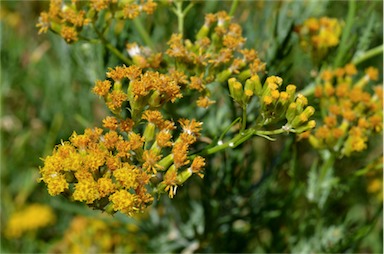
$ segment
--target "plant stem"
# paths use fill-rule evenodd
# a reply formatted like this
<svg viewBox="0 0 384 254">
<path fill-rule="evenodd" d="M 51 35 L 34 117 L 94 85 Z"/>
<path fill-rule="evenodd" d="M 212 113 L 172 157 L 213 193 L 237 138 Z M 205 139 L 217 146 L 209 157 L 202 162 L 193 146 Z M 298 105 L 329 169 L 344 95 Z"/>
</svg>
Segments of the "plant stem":
<svg viewBox="0 0 384 254">
<path fill-rule="evenodd" d="M 273 135 L 280 134 L 285 132 L 284 130 L 280 128 L 280 129 L 270 131 L 256 130 L 251 128 L 241 132 L 234 137 L 230 140 L 226 142 L 213 147 L 208 148 L 207 150 L 203 150 L 200 154 L 201 155 L 207 155 L 216 153 L 229 147 L 234 148 L 251 138 L 254 135 L 266 136 L 267 135 Z"/>
<path fill-rule="evenodd" d="M 384 46 L 382 45 L 380 45 L 365 52 L 359 56 L 352 60 L 352 63 L 356 65 L 357 65 L 369 59 L 370 58 L 375 56 L 378 55 L 383 52 Z"/>
<path fill-rule="evenodd" d="M 244 131 L 246 127 L 247 118 L 247 114 L 246 110 L 247 106 L 245 105 L 243 108 L 242 124 L 241 131 Z"/>
<path fill-rule="evenodd" d="M 106 41 L 104 43 L 107 48 L 116 56 L 127 65 L 131 65 L 132 63 L 132 61 L 126 57 L 115 47 L 110 43 Z"/>
<path fill-rule="evenodd" d="M 116 56 L 127 65 L 131 65 L 132 63 L 132 61 L 123 55 L 119 50 L 106 40 L 106 39 L 101 32 L 97 29 L 95 24 L 93 22 L 93 27 L 98 36 L 101 41 L 105 46 L 108 50 Z"/>
<path fill-rule="evenodd" d="M 193 6 L 195 4 L 191 3 L 183 10 L 182 7 L 183 1 L 175 1 L 175 3 L 174 3 L 176 8 L 171 9 L 173 10 L 173 11 L 176 15 L 178 19 L 178 31 L 182 36 L 184 32 L 184 18 L 189 11 Z"/>
<path fill-rule="evenodd" d="M 154 49 L 154 44 L 151 38 L 144 27 L 140 19 L 139 18 L 135 18 L 134 20 L 133 18 L 133 22 L 135 26 L 135 27 L 146 44 L 148 46 L 152 49 Z"/>
<path fill-rule="evenodd" d="M 336 68 L 341 66 L 342 62 L 343 59 L 348 49 L 347 44 L 349 40 L 350 42 L 350 34 L 351 30 L 354 20 L 356 9 L 356 4 L 355 0 L 349 0 L 349 5 L 347 17 L 346 25 L 343 32 L 340 44 L 338 50 L 338 54 L 337 54 L 335 59 L 334 66 Z"/>
<path fill-rule="evenodd" d="M 238 0 L 234 0 L 232 3 L 231 8 L 229 14 L 229 16 L 233 16 L 235 11 L 236 11 L 238 4 L 239 1 Z"/>
</svg>

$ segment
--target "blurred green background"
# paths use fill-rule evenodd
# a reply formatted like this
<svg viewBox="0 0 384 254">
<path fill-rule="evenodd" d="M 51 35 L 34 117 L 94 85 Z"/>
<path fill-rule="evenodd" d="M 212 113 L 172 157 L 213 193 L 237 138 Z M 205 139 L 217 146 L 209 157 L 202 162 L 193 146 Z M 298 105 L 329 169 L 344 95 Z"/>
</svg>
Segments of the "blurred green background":
<svg viewBox="0 0 384 254">
<path fill-rule="evenodd" d="M 61 197 L 49 197 L 44 184 L 38 182 L 41 159 L 51 153 L 54 146 L 69 137 L 73 131 L 82 133 L 85 127 L 100 126 L 101 119 L 108 114 L 103 102 L 90 92 L 95 80 L 104 79 L 107 68 L 121 63 L 99 44 L 81 43 L 68 45 L 59 37 L 51 33 L 39 35 L 35 26 L 40 12 L 48 9 L 48 1 L 1 1 L 1 7 L 1 178 L 1 253 L 63 253 L 68 252 L 89 253 L 112 252 L 185 252 L 191 251 L 208 252 L 353 252 L 382 253 L 382 197 L 370 194 L 367 190 L 372 177 L 382 180 L 382 169 L 373 176 L 356 177 L 351 174 L 370 160 L 369 154 L 382 154 L 382 141 L 378 139 L 371 144 L 375 149 L 367 151 L 362 157 L 339 161 L 337 174 L 340 180 L 333 189 L 326 207 L 321 209 L 307 200 L 309 170 L 315 155 L 304 142 L 295 143 L 293 137 L 285 137 L 274 143 L 258 138 L 251 140 L 235 151 L 226 151 L 209 159 L 206 177 L 202 180 L 196 178 L 181 188 L 173 201 L 165 197 L 158 201 L 148 213 L 138 218 L 128 218 L 122 215 L 110 217 L 89 209 L 82 204 L 72 203 Z M 312 82 L 313 65 L 309 56 L 304 54 L 298 46 L 298 37 L 291 29 L 309 17 L 329 16 L 345 20 L 348 10 L 348 1 L 240 1 L 234 16 L 236 21 L 242 25 L 247 47 L 257 49 L 262 60 L 266 62 L 269 75 L 280 75 L 287 82 L 296 84 L 300 90 Z M 345 64 L 356 54 L 382 44 L 383 16 L 383 3 L 379 1 L 359 1 L 353 27 L 350 49 L 343 60 Z M 46 204 L 52 208 L 56 216 L 55 225 L 28 232 L 17 238 L 6 237 L 5 232 L 11 214 L 33 203 Z M 141 17 L 159 51 L 166 49 L 166 41 L 177 28 L 176 18 L 169 9 L 168 4 L 160 4 L 153 17 Z M 206 1 L 196 3 L 186 17 L 185 25 L 186 37 L 192 38 L 204 21 L 204 13 L 230 9 L 231 2 Z M 126 41 L 142 43 L 141 37 L 128 21 L 121 34 L 110 34 L 115 45 L 123 49 Z M 206 125 L 213 131 L 233 119 L 226 119 L 230 108 L 223 107 L 210 112 Z M 67 247 L 75 241 L 67 239 L 66 231 L 74 218 L 78 218 L 72 225 L 83 225 L 80 236 L 73 248 Z M 361 69 L 371 65 L 379 69 L 382 77 L 382 54 L 361 64 Z M 101 234 L 106 239 L 112 236 L 117 239 L 105 245 L 91 238 Z M 331 52 L 325 62 L 331 63 L 336 52 Z"/>
</svg>

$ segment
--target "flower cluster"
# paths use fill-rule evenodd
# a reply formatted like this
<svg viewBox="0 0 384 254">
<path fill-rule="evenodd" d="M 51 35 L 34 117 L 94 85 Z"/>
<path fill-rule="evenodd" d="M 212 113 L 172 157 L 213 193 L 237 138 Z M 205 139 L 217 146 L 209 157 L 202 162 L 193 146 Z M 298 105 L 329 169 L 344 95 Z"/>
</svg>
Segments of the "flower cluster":
<svg viewBox="0 0 384 254">
<path fill-rule="evenodd" d="M 50 225 L 54 223 L 56 218 L 54 213 L 52 209 L 48 206 L 39 204 L 32 204 L 22 210 L 16 212 L 12 214 L 5 228 L 5 235 L 9 238 L 18 238 L 22 236 L 26 232 L 36 230 Z"/>
<path fill-rule="evenodd" d="M 242 29 L 240 25 L 231 21 L 231 17 L 224 11 L 213 14 L 212 13 L 205 15 L 205 22 L 196 35 L 196 40 L 193 42 L 188 39 L 183 39 L 182 34 L 173 34 L 171 38 L 168 42 L 169 47 L 165 54 L 175 62 L 178 70 L 182 69 L 189 77 L 187 84 L 190 89 L 197 91 L 200 95 L 196 103 L 200 107 L 206 108 L 215 102 L 210 99 L 211 93 L 207 86 L 214 81 L 225 82 L 231 76 L 237 76 L 242 80 L 244 80 L 252 75 L 265 70 L 265 64 L 259 59 L 256 51 L 252 49 L 246 49 L 244 46 L 246 40 L 242 35 Z"/>
<path fill-rule="evenodd" d="M 264 71 L 265 65 L 258 57 L 256 51 L 242 48 L 246 39 L 241 36 L 241 27 L 233 22 L 226 12 L 206 15 L 204 24 L 198 33 L 194 43 L 177 34 L 172 35 L 166 54 L 168 58 L 162 59 L 162 54 L 152 54 L 153 58 L 149 60 L 144 49 L 133 43 L 127 44 L 127 50 L 133 61 L 133 65 L 110 68 L 106 75 L 106 80 L 97 80 L 92 92 L 103 98 L 108 108 L 114 116 L 108 116 L 103 121 L 103 129 L 99 128 L 87 129 L 80 135 L 73 133 L 69 140 L 56 146 L 51 156 L 47 156 L 40 171 L 51 195 L 64 194 L 74 200 L 84 202 L 92 207 L 112 213 L 119 211 L 130 216 L 143 210 L 152 203 L 155 193 L 167 192 L 170 198 L 174 197 L 178 187 L 194 174 L 203 177 L 205 159 L 197 154 L 193 154 L 193 147 L 200 137 L 203 123 L 191 117 L 175 119 L 173 112 L 167 112 L 167 105 L 180 102 L 186 94 L 197 91 L 200 96 L 197 100 L 197 105 L 205 108 L 214 103 L 209 97 L 211 92 L 207 89 L 210 83 L 224 83 L 228 81 L 230 93 L 234 100 L 242 106 L 244 112 L 251 99 L 257 97 L 260 108 L 253 128 L 247 130 L 247 135 L 238 134 L 229 144 L 239 144 L 254 135 L 265 135 L 287 132 L 300 133 L 315 126 L 314 121 L 308 121 L 314 112 L 304 96 L 296 94 L 296 86 L 289 85 L 282 91 L 282 79 L 275 76 L 268 77 L 262 86 L 257 72 Z M 264 127 L 285 119 L 287 123 L 275 132 L 255 132 Z M 243 132 L 246 126 L 246 116 L 243 116 Z M 221 144 L 219 149 L 225 148 L 227 144 Z M 206 150 L 201 155 L 211 153 Z"/>
<path fill-rule="evenodd" d="M 326 17 L 322 17 L 318 19 L 314 18 L 310 18 L 305 20 L 303 24 L 296 27 L 296 31 L 298 32 L 300 39 L 300 44 L 304 50 L 311 52 L 315 56 L 321 56 L 325 54 L 329 48 L 337 46 L 339 43 L 340 35 L 341 37 L 342 26 L 341 22 L 336 19 Z"/>
<path fill-rule="evenodd" d="M 262 86 L 258 75 L 253 75 L 252 77 L 246 80 L 244 86 L 235 78 L 229 78 L 228 83 L 230 94 L 234 100 L 244 108 L 253 97 L 257 97 L 259 104 L 258 113 L 258 117 L 255 122 L 256 127 L 260 127 L 276 123 L 286 118 L 287 122 L 282 128 L 284 131 L 289 132 L 300 133 L 308 130 L 314 128 L 316 124 L 314 120 L 308 120 L 314 114 L 315 110 L 312 106 L 308 106 L 308 101 L 306 97 L 301 94 L 296 94 L 296 86 L 292 84 L 286 86 L 285 91 L 281 91 L 281 88 L 283 81 L 280 77 L 274 76 L 267 77 L 267 78 Z"/>
<path fill-rule="evenodd" d="M 91 0 L 86 2 L 73 0 L 69 3 L 66 3 L 62 0 L 50 0 L 49 11 L 41 13 L 38 24 L 36 25 L 39 29 L 39 33 L 46 33 L 50 29 L 58 34 L 68 43 L 72 43 L 78 41 L 80 34 L 84 27 L 97 20 L 101 11 L 107 11 L 108 13 L 103 15 L 108 19 L 115 18 L 132 19 L 138 16 L 142 11 L 148 14 L 152 14 L 156 8 L 157 4 L 151 0 L 135 3 L 135 1 L 100 0 Z"/>
<path fill-rule="evenodd" d="M 316 86 L 315 93 L 315 97 L 319 99 L 320 105 L 322 109 L 322 120 L 323 124 L 317 127 L 313 135 L 308 136 L 311 143 L 315 148 L 327 148 L 343 154 L 349 156 L 354 152 L 359 152 L 367 148 L 368 137 L 375 133 L 379 133 L 382 131 L 383 113 L 383 93 L 382 86 L 371 86 L 372 81 L 378 80 L 378 70 L 372 67 L 365 69 L 365 75 L 358 79 L 359 74 L 356 68 L 353 64 L 349 64 L 344 67 L 333 70 L 326 70 L 321 73 L 321 82 Z"/>
<path fill-rule="evenodd" d="M 136 233 L 138 228 L 133 224 L 129 224 L 125 226 L 116 221 L 106 221 L 104 217 L 98 218 L 90 218 L 82 216 L 75 216 L 72 220 L 65 232 L 63 238 L 52 247 L 49 252 L 54 253 L 79 253 L 77 254 L 94 252 L 99 253 L 115 253 L 117 250 L 129 253 L 141 248 L 137 245 L 137 241 L 131 240 L 140 237 Z M 122 237 L 123 233 L 129 236 L 134 233 L 136 237 Z"/>
<path fill-rule="evenodd" d="M 47 185 L 48 190 L 51 195 L 57 195 L 63 193 L 70 195 L 73 200 L 84 202 L 93 207 L 111 212 L 120 211 L 128 215 L 144 210 L 153 200 L 153 191 L 169 191 L 170 198 L 174 196 L 177 186 L 183 183 L 194 173 L 201 175 L 202 168 L 205 164 L 203 158 L 198 156 L 191 161 L 188 156 L 190 146 L 195 143 L 201 129 L 201 123 L 194 120 L 180 119 L 179 122 L 183 130 L 176 140 L 172 141 L 172 132 L 175 128 L 175 123 L 164 119 L 159 111 L 147 110 L 141 115 L 146 125 L 143 136 L 134 131 L 134 123 L 132 119 L 119 120 L 113 117 L 107 117 L 103 122 L 107 132 L 99 128 L 87 129 L 81 136 L 74 132 L 68 142 L 64 142 L 56 147 L 51 156 L 47 156 L 44 160 L 44 165 L 41 169 L 42 179 Z M 159 187 L 149 181 L 160 181 Z M 151 192 L 150 187 L 154 187 Z"/>
</svg>

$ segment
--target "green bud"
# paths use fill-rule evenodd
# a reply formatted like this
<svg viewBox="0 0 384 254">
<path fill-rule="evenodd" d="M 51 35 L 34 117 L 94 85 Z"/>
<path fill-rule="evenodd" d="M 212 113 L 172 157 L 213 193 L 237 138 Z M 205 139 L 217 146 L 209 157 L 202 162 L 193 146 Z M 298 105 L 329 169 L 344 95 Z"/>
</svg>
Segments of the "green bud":
<svg viewBox="0 0 384 254">
<path fill-rule="evenodd" d="M 299 127 L 300 126 L 304 123 L 308 121 L 308 117 L 303 113 L 299 113 L 301 114 L 295 116 L 292 121 L 291 124 L 293 128 Z"/>
<path fill-rule="evenodd" d="M 53 21 L 52 20 L 50 28 L 55 32 L 59 34 L 60 34 L 62 28 L 61 24 L 57 23 Z"/>
<path fill-rule="evenodd" d="M 239 82 L 234 78 L 230 78 L 228 81 L 228 84 L 231 97 L 237 102 L 240 103 L 242 102 L 243 96 L 244 95 L 243 90 L 242 84 Z"/>
<path fill-rule="evenodd" d="M 243 102 L 246 104 L 248 104 L 250 100 L 254 94 L 252 90 L 248 89 L 245 89 L 244 91 L 243 98 Z"/>
<path fill-rule="evenodd" d="M 313 115 L 315 111 L 314 107 L 310 106 L 307 106 L 303 112 L 303 115 L 304 113 L 307 117 L 308 118 L 309 118 Z"/>
<path fill-rule="evenodd" d="M 122 84 L 120 80 L 116 81 L 114 81 L 113 88 L 113 89 L 117 91 L 122 90 Z"/>
<path fill-rule="evenodd" d="M 298 133 L 298 134 L 314 128 L 316 126 L 316 122 L 313 120 L 310 121 L 306 123 L 306 124 L 295 129 L 295 132 Z"/>
<path fill-rule="evenodd" d="M 155 132 L 156 126 L 152 123 L 148 123 L 144 131 L 143 136 L 145 138 L 145 142 L 149 142 L 153 140 L 155 136 Z"/>
<path fill-rule="evenodd" d="M 291 123 L 294 118 L 297 114 L 297 110 L 296 112 L 297 107 L 296 103 L 292 102 L 293 103 L 290 103 L 286 112 L 286 115 L 285 116 L 288 121 L 289 125 Z"/>
<path fill-rule="evenodd" d="M 251 71 L 248 69 L 247 69 L 243 71 L 238 74 L 238 78 L 240 82 L 241 81 L 242 82 L 251 77 Z"/>
<path fill-rule="evenodd" d="M 109 214 L 111 215 L 115 214 L 115 211 L 113 207 L 113 203 L 111 201 L 106 207 L 105 205 L 104 211 Z"/>
<path fill-rule="evenodd" d="M 216 77 L 216 81 L 221 82 L 225 82 L 227 79 L 228 81 L 228 79 L 232 73 L 231 72 L 229 69 L 227 69 L 219 73 Z"/>
<path fill-rule="evenodd" d="M 210 28 L 204 24 L 200 29 L 197 34 L 196 36 L 196 40 L 199 40 L 205 37 L 207 37 L 207 36 L 209 32 Z"/>
<path fill-rule="evenodd" d="M 300 94 L 298 94 L 296 100 L 297 108 L 298 112 L 304 111 L 303 110 L 305 105 L 306 106 L 308 104 L 308 100 L 307 99 L 304 95 Z"/>
<path fill-rule="evenodd" d="M 192 174 L 192 170 L 189 168 L 185 170 L 177 175 L 177 179 L 180 184 L 184 183 Z"/>
<path fill-rule="evenodd" d="M 148 104 L 152 107 L 156 108 L 160 106 L 161 106 L 161 96 L 159 91 L 157 90 L 155 90 L 150 96 L 148 100 Z"/>
<path fill-rule="evenodd" d="M 318 149 L 323 147 L 325 145 L 323 144 L 322 143 L 322 142 L 314 136 L 312 135 L 310 135 L 309 138 L 309 142 L 314 148 Z"/>
<path fill-rule="evenodd" d="M 164 168 L 164 170 L 168 169 L 173 162 L 173 154 L 169 154 L 169 155 L 165 157 L 158 162 L 158 166 L 159 165 Z"/>
</svg>

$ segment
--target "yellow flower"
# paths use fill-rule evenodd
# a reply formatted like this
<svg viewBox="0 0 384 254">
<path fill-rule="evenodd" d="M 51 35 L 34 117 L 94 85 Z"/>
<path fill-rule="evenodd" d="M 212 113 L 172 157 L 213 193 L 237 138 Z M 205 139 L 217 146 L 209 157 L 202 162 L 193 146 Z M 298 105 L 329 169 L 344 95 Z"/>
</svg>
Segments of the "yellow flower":
<svg viewBox="0 0 384 254">
<path fill-rule="evenodd" d="M 75 185 L 75 190 L 73 194 L 74 201 L 75 200 L 80 201 L 84 201 L 88 204 L 92 204 L 95 200 L 100 198 L 100 194 L 98 190 L 98 187 L 97 182 L 94 181 L 93 178 L 87 178 L 80 181 L 76 184 Z"/>
<path fill-rule="evenodd" d="M 64 40 L 68 43 L 76 42 L 78 39 L 78 34 L 75 28 L 74 27 L 64 26 L 61 29 L 60 35 L 62 36 Z"/>
<path fill-rule="evenodd" d="M 132 188 L 132 189 L 136 188 L 138 183 L 137 182 L 136 180 L 137 176 L 137 169 L 133 166 L 126 163 L 125 162 L 124 166 L 113 171 L 113 175 L 118 182 L 125 188 L 128 190 Z"/>
<path fill-rule="evenodd" d="M 32 204 L 19 211 L 14 212 L 10 217 L 6 225 L 5 230 L 5 236 L 9 238 L 18 238 L 22 236 L 25 232 L 36 230 L 40 228 L 47 227 L 55 222 L 56 217 L 53 211 L 50 206 L 45 205 L 41 204 Z"/>
<path fill-rule="evenodd" d="M 197 174 L 199 177 L 203 178 L 204 176 L 202 172 L 203 168 L 205 165 L 205 160 L 204 158 L 200 156 L 196 156 L 193 161 L 190 167 L 193 173 Z"/>
<path fill-rule="evenodd" d="M 155 175 L 157 172 L 157 170 L 161 170 L 164 168 L 160 165 L 156 163 L 160 160 L 162 156 L 161 155 L 157 155 L 155 151 L 151 150 L 145 150 L 143 154 L 143 159 L 144 161 L 143 168 L 147 170 L 148 171 L 152 171 Z"/>
<path fill-rule="evenodd" d="M 135 212 L 138 210 L 135 206 L 136 197 L 137 196 L 125 190 L 120 190 L 109 196 L 109 200 L 113 203 L 113 209 L 116 211 L 120 211 L 125 214 L 130 216 Z"/>
</svg>

